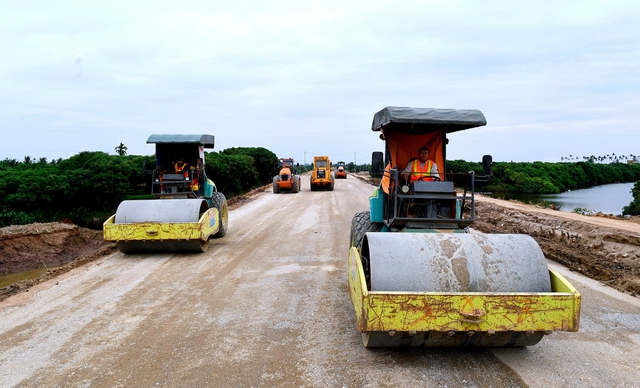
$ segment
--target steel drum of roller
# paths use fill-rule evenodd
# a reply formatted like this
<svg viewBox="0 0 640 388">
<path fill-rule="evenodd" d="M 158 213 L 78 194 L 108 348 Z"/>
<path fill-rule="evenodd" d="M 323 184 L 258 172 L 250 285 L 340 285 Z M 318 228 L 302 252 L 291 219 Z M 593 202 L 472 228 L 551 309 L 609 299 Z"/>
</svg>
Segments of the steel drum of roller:
<svg viewBox="0 0 640 388">
<path fill-rule="evenodd" d="M 551 292 L 549 272 L 545 258 L 540 248 L 533 238 L 527 235 L 506 234 L 494 235 L 459 233 L 366 233 L 361 254 L 369 260 L 370 270 L 371 291 L 448 292 Z"/>
<path fill-rule="evenodd" d="M 160 223 L 197 223 L 202 213 L 206 212 L 209 208 L 205 200 L 165 199 L 159 200 L 136 200 L 122 201 L 117 210 L 114 222 L 123 224 L 147 222 Z M 124 253 L 168 251 L 166 252 L 205 252 L 208 248 L 210 242 L 201 240 L 153 240 L 143 241 L 117 241 L 116 245 L 119 250 Z"/>
<path fill-rule="evenodd" d="M 116 212 L 115 223 L 159 222 L 198 222 L 200 215 L 209 208 L 205 200 L 163 199 L 161 200 L 130 200 L 121 202 Z"/>
</svg>

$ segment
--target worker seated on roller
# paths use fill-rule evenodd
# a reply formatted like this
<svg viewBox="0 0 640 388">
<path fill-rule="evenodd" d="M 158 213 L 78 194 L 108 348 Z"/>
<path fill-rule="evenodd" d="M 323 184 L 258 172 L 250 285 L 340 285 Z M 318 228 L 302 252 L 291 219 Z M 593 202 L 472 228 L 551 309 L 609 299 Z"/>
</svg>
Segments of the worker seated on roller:
<svg viewBox="0 0 640 388">
<path fill-rule="evenodd" d="M 180 157 L 178 157 L 175 164 L 174 165 L 175 174 L 183 175 L 185 179 L 185 180 L 190 181 L 189 182 L 185 184 L 184 189 L 188 191 L 191 187 L 190 176 L 190 166 L 185 162 L 184 158 Z M 180 191 L 183 188 L 179 188 Z"/>
<path fill-rule="evenodd" d="M 419 180 L 428 180 L 426 181 L 440 180 L 437 165 L 436 163 L 428 159 L 429 151 L 427 147 L 423 147 L 418 150 L 418 159 L 415 159 L 408 163 L 401 176 L 406 180 L 408 179 L 412 182 Z"/>
<path fill-rule="evenodd" d="M 169 174 L 173 174 L 182 175 L 187 182 L 182 186 L 178 187 L 179 192 L 185 189 L 190 189 L 191 185 L 190 178 L 190 168 L 189 166 L 182 157 L 178 157 L 172 167 L 162 170 L 158 177 L 162 183 L 165 173 Z M 162 188 L 162 192 L 166 192 L 167 190 L 163 182 L 161 186 Z"/>
<path fill-rule="evenodd" d="M 180 174 L 184 176 L 187 180 L 189 177 L 189 171 L 190 169 L 188 164 L 186 163 L 182 157 L 179 157 L 174 165 L 175 174 Z"/>
</svg>

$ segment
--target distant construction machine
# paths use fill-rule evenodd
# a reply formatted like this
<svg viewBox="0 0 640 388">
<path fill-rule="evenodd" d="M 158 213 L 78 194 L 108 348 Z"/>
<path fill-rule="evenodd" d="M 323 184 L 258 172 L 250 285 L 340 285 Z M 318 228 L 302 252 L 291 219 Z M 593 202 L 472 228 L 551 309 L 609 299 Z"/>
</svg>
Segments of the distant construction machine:
<svg viewBox="0 0 640 388">
<path fill-rule="evenodd" d="M 337 163 L 337 166 L 335 174 L 335 178 L 338 179 L 347 179 L 347 171 L 346 167 L 345 162 L 341 161 Z"/>
<path fill-rule="evenodd" d="M 293 193 L 298 193 L 300 190 L 300 175 L 296 175 L 296 170 L 293 158 L 280 158 L 278 164 L 279 174 L 273 178 L 273 193 L 278 194 L 284 191 L 289 191 Z"/>
<path fill-rule="evenodd" d="M 310 180 L 310 187 L 311 191 L 316 191 L 319 189 L 325 189 L 329 191 L 333 191 L 335 182 L 335 177 L 331 170 L 331 164 L 330 160 L 328 156 L 314 156 L 313 164 L 312 169 L 312 174 Z"/>
</svg>

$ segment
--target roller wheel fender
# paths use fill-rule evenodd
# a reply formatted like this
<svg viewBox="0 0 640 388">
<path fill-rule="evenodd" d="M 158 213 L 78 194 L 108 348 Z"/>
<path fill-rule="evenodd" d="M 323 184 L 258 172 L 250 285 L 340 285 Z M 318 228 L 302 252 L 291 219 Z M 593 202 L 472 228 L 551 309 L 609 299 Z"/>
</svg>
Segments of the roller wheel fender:
<svg viewBox="0 0 640 388">
<path fill-rule="evenodd" d="M 228 213 L 227 202 L 225 197 L 222 193 L 218 192 L 214 192 L 211 200 L 213 205 L 218 211 L 219 231 L 212 237 L 218 238 L 222 237 L 226 234 L 228 226 Z"/>
</svg>

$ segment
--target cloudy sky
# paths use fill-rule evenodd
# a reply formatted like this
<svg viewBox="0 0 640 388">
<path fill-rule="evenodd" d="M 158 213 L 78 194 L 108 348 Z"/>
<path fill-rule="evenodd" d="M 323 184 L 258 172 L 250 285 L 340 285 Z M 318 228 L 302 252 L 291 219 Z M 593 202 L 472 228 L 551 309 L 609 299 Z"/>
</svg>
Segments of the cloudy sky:
<svg viewBox="0 0 640 388">
<path fill-rule="evenodd" d="M 122 142 L 133 155 L 152 155 L 155 149 L 145 141 L 152 133 L 190 133 L 215 135 L 217 151 L 232 147 L 265 147 L 280 156 L 310 161 L 313 155 L 327 154 L 334 160 L 368 162 L 372 151 L 382 150 L 382 143 L 370 129 L 374 113 L 386 106 L 479 109 L 486 115 L 488 126 L 451 135 L 448 158 L 480 161 L 483 154 L 491 154 L 496 161 L 561 161 L 561 157 L 640 154 L 640 2 L 634 1 L 360 1 L 162 1 L 3 1 L 0 7 L 0 133 L 0 159 L 67 158 L 83 151 L 103 151 L 115 155 L 115 147 Z"/>
</svg>

